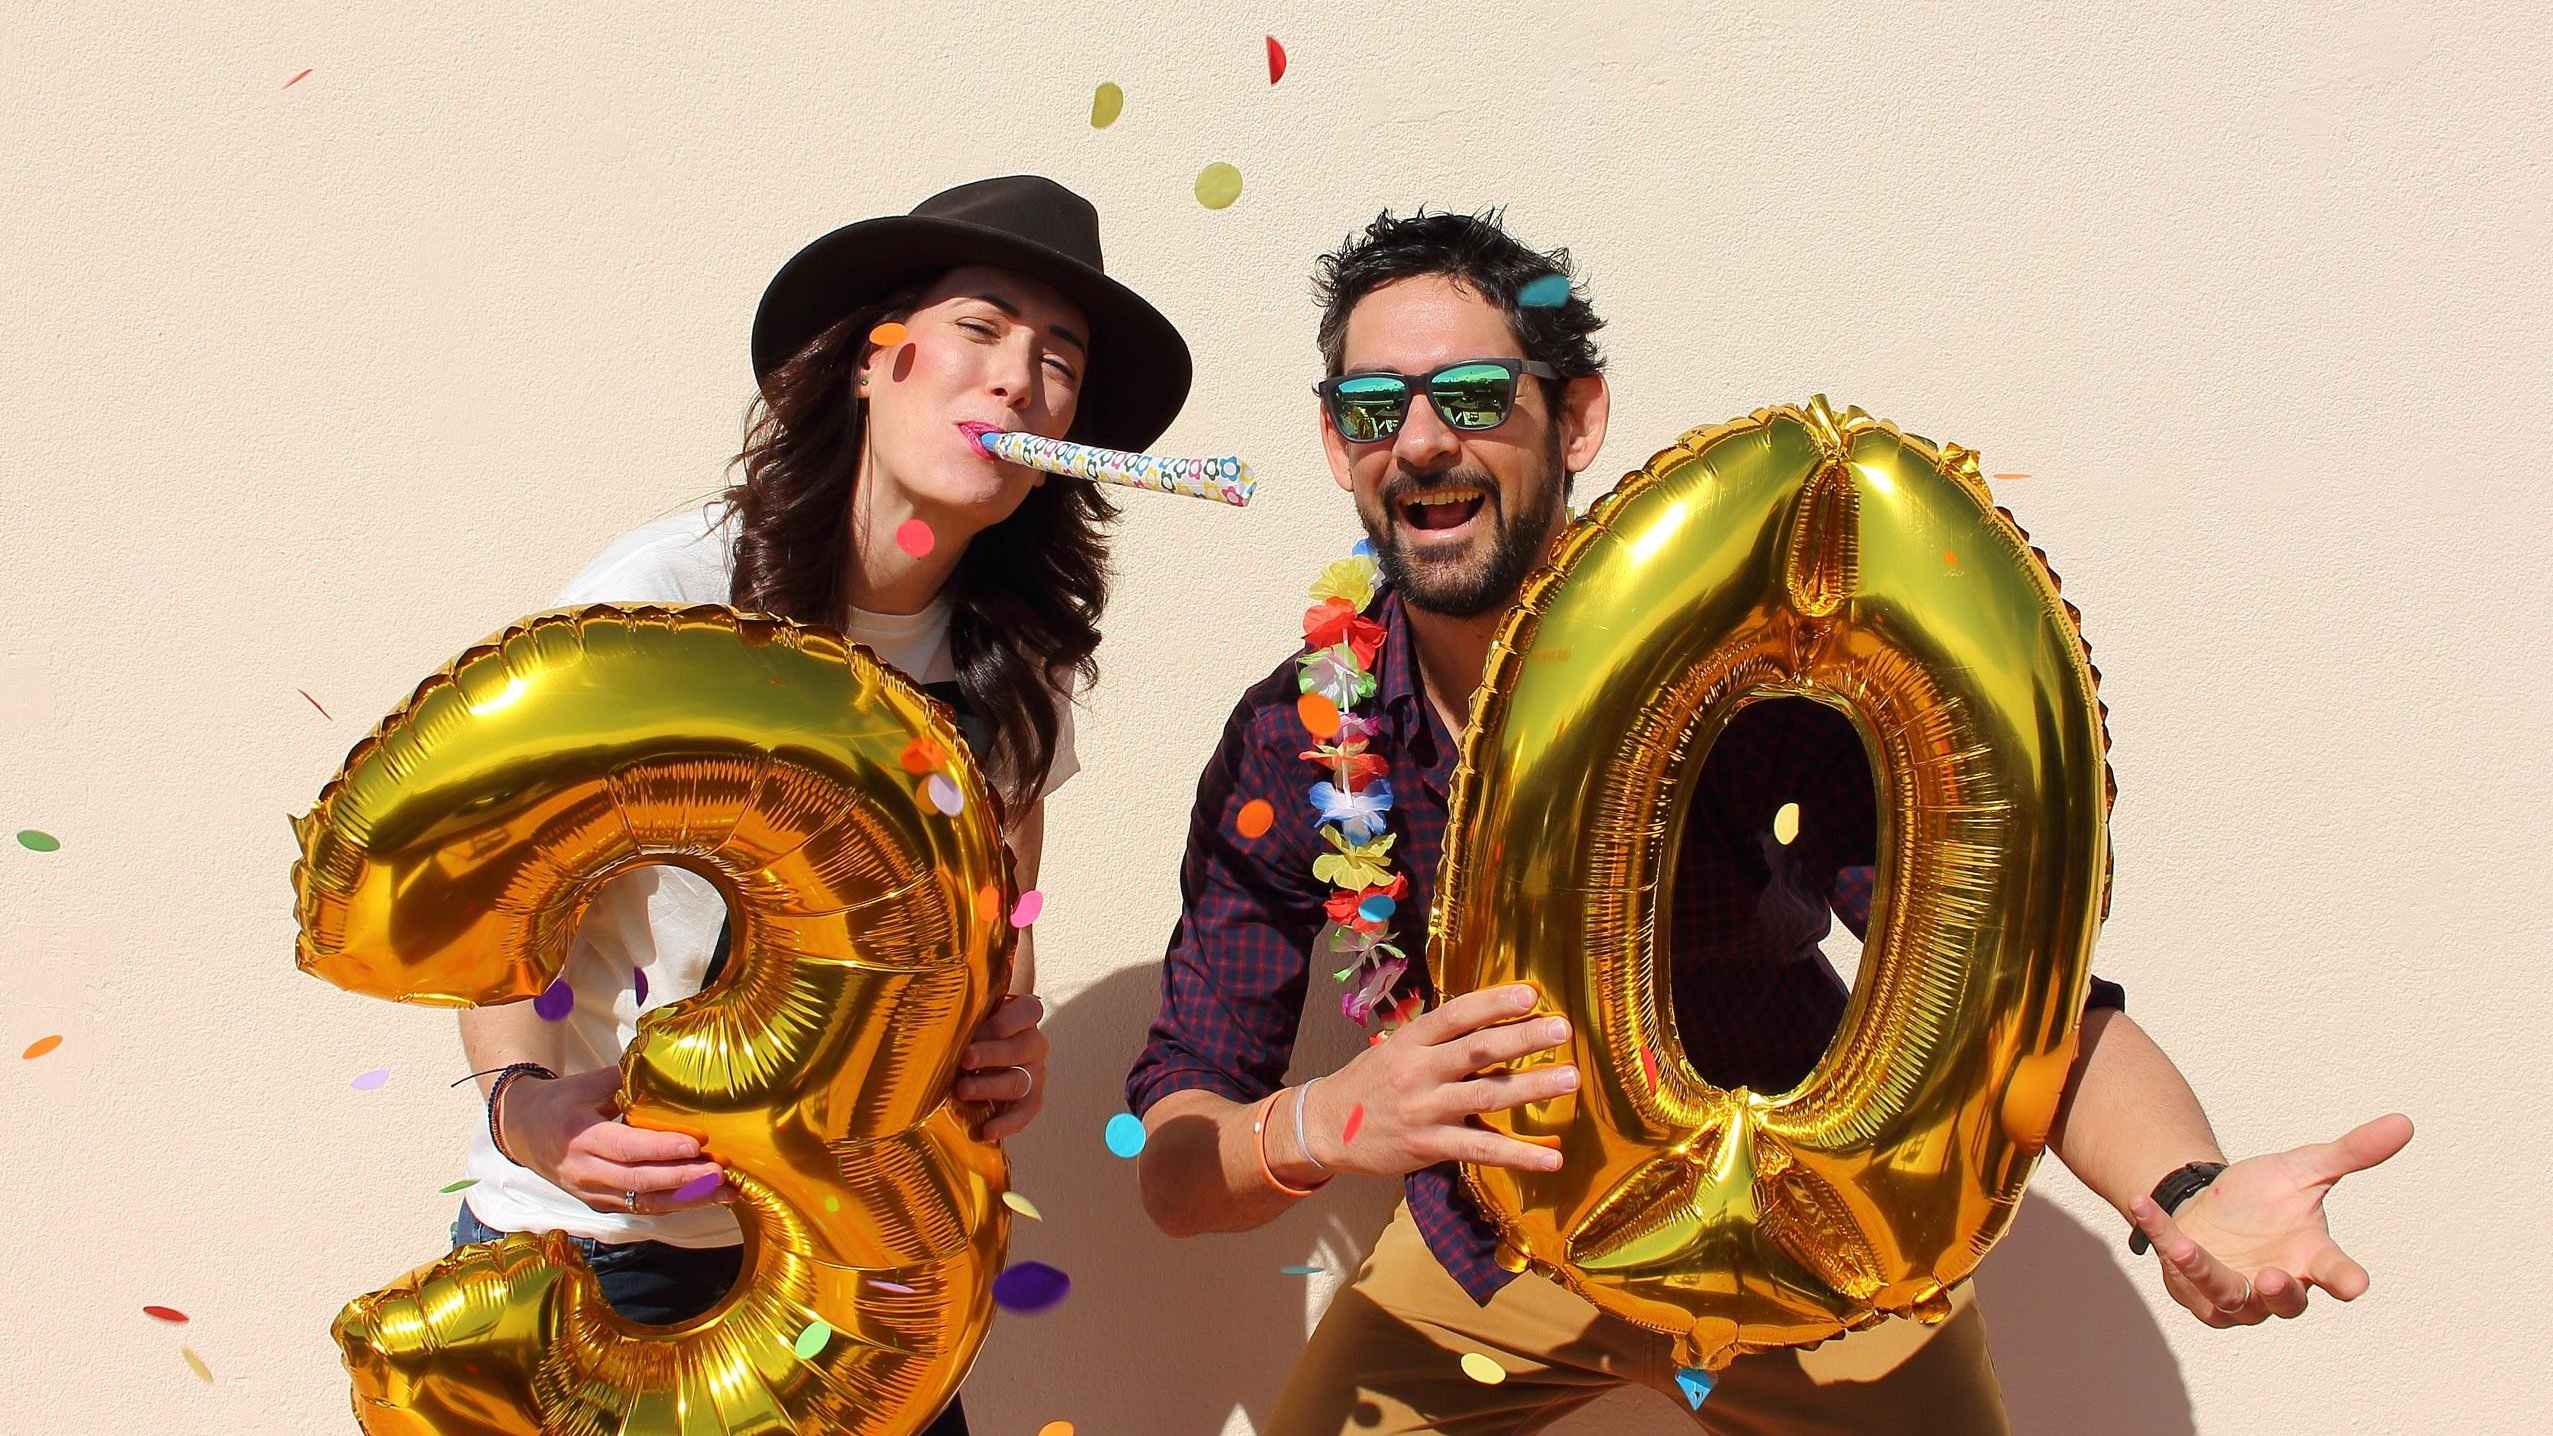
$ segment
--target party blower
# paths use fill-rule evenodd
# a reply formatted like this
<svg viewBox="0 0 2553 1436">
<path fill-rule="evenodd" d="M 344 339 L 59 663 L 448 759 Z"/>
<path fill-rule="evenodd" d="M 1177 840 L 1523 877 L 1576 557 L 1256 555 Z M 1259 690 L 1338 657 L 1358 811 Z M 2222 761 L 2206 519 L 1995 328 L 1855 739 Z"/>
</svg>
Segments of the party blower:
<svg viewBox="0 0 2553 1436">
<path fill-rule="evenodd" d="M 1237 507 L 1248 505 L 1257 484 L 1249 465 L 1237 457 L 1183 458 L 1102 448 L 972 423 L 963 426 L 970 438 L 995 458 L 1043 471 L 1097 482 L 1214 500 Z"/>
</svg>

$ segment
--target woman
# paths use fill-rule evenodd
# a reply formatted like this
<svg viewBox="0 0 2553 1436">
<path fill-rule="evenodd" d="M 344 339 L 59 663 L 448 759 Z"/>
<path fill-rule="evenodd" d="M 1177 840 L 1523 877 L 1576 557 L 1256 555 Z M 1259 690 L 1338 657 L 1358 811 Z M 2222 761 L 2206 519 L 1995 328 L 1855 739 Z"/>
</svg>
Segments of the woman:
<svg viewBox="0 0 2553 1436">
<path fill-rule="evenodd" d="M 1116 509 L 1095 487 L 994 461 L 970 439 L 969 423 L 1141 450 L 1165 429 L 1184 401 L 1192 371 L 1185 344 L 1165 317 L 1103 272 L 1095 209 L 1051 180 L 1014 176 L 957 187 L 902 215 L 851 224 L 808 245 L 772 279 L 756 315 L 752 348 L 760 385 L 735 483 L 722 502 L 626 534 L 568 587 L 558 602 L 717 602 L 839 628 L 951 704 L 970 746 L 1004 796 L 1020 888 L 1034 887 L 1041 853 L 1044 797 L 1075 770 L 1069 702 L 1091 677 L 1107 578 L 1102 528 Z M 717 1304 L 739 1274 L 741 1236 L 724 1187 L 688 1201 L 677 1190 L 719 1170 L 686 1135 L 631 1128 L 613 1119 L 619 1060 L 641 1011 L 689 996 L 715 978 L 726 948 L 725 904 L 701 877 L 652 866 L 609 883 L 589 908 L 566 971 L 574 1006 L 554 1023 L 523 1003 L 462 1013 L 463 1043 L 488 1099 L 488 1122 L 473 1137 L 456 1246 L 513 1231 L 562 1230 L 577 1238 L 614 1308 L 642 1323 L 681 1322 Z M 979 1132 L 989 1140 L 1021 1131 L 1042 1105 L 1045 1053 L 1029 933 L 1020 933 L 1010 995 L 961 1053 L 957 1096 L 993 1105 Z M 929 1432 L 966 1431 L 955 1402 Z"/>
</svg>

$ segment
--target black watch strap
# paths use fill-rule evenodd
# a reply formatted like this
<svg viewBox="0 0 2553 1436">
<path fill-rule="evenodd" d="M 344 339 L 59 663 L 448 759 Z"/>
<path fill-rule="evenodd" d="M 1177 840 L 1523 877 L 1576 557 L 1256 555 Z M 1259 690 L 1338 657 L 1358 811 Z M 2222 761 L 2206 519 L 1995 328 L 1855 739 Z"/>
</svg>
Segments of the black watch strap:
<svg viewBox="0 0 2553 1436">
<path fill-rule="evenodd" d="M 2191 1197 L 2215 1180 L 2226 1168 L 2225 1162 L 2192 1162 L 2173 1171 L 2160 1180 L 2151 1193 L 2151 1199 L 2168 1214 L 2174 1212 Z M 2150 1244 L 2143 1228 L 2132 1226 L 2128 1246 L 2133 1254 L 2142 1255 L 2149 1250 Z"/>
</svg>

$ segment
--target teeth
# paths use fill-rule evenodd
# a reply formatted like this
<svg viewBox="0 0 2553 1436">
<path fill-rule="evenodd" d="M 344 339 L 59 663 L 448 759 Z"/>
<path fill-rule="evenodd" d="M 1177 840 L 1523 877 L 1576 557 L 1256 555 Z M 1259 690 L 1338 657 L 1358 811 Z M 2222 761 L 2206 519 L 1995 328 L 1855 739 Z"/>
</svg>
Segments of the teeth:
<svg viewBox="0 0 2553 1436">
<path fill-rule="evenodd" d="M 1432 493 L 1416 496 L 1404 501 L 1413 506 L 1424 507 L 1456 505 L 1471 502 L 1485 496 L 1477 489 L 1460 490 Z"/>
</svg>

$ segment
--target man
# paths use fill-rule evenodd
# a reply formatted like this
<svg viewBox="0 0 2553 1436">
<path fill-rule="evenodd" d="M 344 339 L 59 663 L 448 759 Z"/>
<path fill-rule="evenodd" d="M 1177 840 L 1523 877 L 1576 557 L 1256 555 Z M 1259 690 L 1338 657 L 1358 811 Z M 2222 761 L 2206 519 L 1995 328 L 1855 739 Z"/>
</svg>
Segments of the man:
<svg viewBox="0 0 2553 1436">
<path fill-rule="evenodd" d="M 1567 1065 L 1480 1074 L 1567 1040 L 1564 1018 L 1526 1018 L 1534 994 L 1514 987 L 1468 993 L 1427 1011 L 1424 962 L 1350 964 L 1386 985 L 1347 1003 L 1407 1023 L 1301 1088 L 1282 1087 L 1315 964 L 1390 903 L 1346 918 L 1315 861 L 1351 848 L 1314 820 L 1348 810 L 1335 787 L 1305 817 L 1307 731 L 1294 659 L 1244 695 L 1201 782 L 1183 874 L 1184 912 L 1165 959 L 1163 1006 L 1127 1088 L 1149 1131 L 1140 1171 L 1147 1210 L 1172 1235 L 1256 1227 L 1341 1171 L 1402 1178 L 1407 1199 L 1300 1359 L 1264 1436 L 1531 1430 L 1623 1381 L 1678 1393 L 1668 1338 L 1601 1313 L 1546 1278 L 1500 1269 L 1491 1230 L 1456 1182 L 1456 1161 L 1550 1169 L 1558 1154 L 1494 1134 L 1469 1119 L 1571 1091 L 1579 1078 Z M 1459 734 L 1502 616 L 1564 525 L 1570 481 L 1600 450 L 1609 407 L 1592 308 L 1570 285 L 1567 253 L 1537 254 L 1504 232 L 1495 216 L 1385 215 L 1321 264 L 1324 447 L 1338 484 L 1352 495 L 1388 588 L 1365 611 L 1373 694 L 1356 719 L 1375 800 L 1352 818 L 1398 871 L 1397 931 L 1424 934 Z M 1705 1077 L 1781 1091 L 1813 1067 L 1844 1003 L 1844 989 L 1815 952 L 1834 903 L 1859 927 L 1873 835 L 1872 782 L 1850 725 L 1807 703 L 1760 703 L 1715 746 L 1679 853 L 1675 940 L 1679 1029 Z M 2173 1064 L 2124 1013 L 2118 988 L 2096 981 L 2052 1147 L 2072 1170 L 2152 1239 L 2172 1295 L 2210 1326 L 2299 1315 L 2311 1286 L 2354 1299 L 2368 1279 L 2327 1235 L 2320 1199 L 2339 1177 L 2386 1160 L 2410 1138 L 2408 1120 L 2386 1116 L 2331 1142 L 2226 1165 L 2202 1110 Z M 1740 1357 L 1695 1411 L 1703 1428 L 1723 1432 L 2001 1432 L 2007 1428 L 1974 1298 L 1964 1286 L 1942 1326 L 1892 1321 L 1811 1350 Z M 1769 842 L 1775 793 L 1814 784 L 1797 840 Z M 1505 1379 L 1487 1384 L 1464 1370 L 1472 1352 L 1494 1360 Z"/>
</svg>

